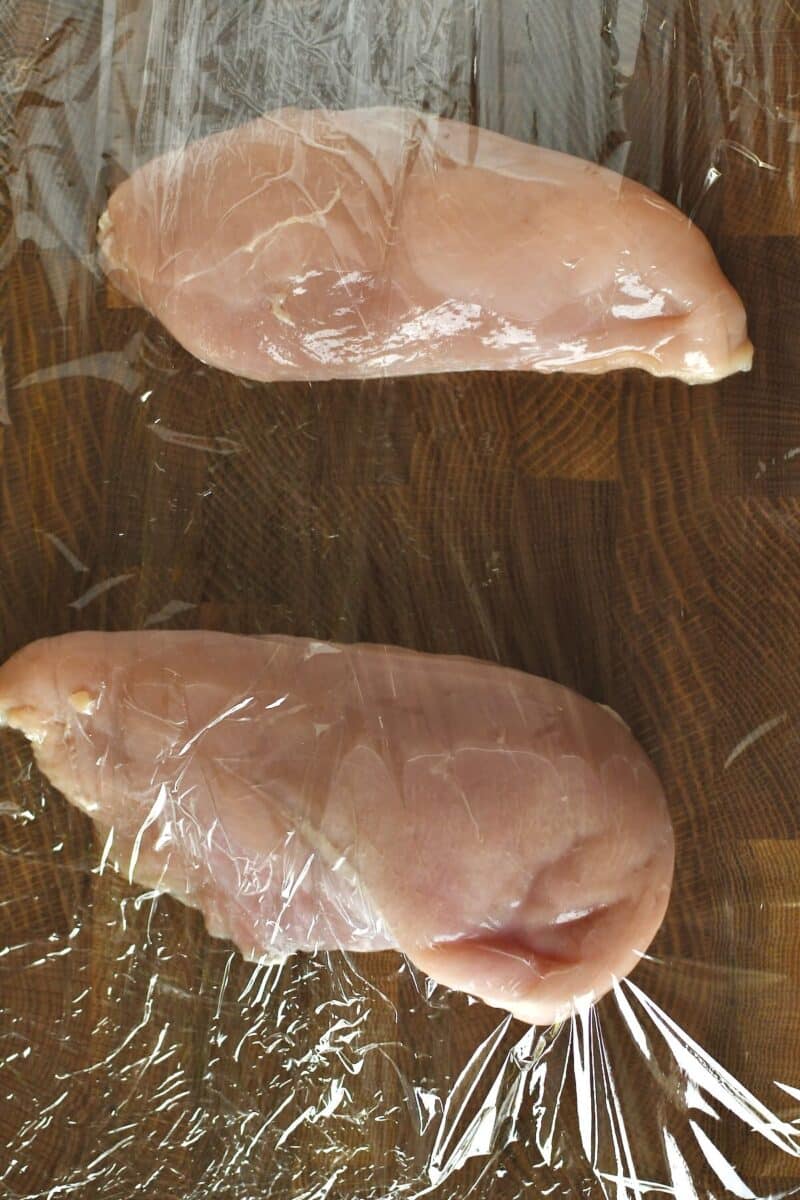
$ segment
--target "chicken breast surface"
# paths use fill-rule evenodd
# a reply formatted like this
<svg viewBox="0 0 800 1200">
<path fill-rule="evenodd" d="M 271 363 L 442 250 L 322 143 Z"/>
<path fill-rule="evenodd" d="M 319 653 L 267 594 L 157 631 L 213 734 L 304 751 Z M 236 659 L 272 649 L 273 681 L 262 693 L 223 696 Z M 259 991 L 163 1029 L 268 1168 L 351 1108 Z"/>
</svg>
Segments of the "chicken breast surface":
<svg viewBox="0 0 800 1200">
<path fill-rule="evenodd" d="M 297 951 L 399 949 L 433 978 L 533 1023 L 550 1022 L 597 998 L 634 967 L 659 927 L 668 901 L 673 867 L 673 834 L 662 791 L 648 760 L 618 717 L 556 684 L 492 664 L 378 646 L 344 646 L 285 637 L 248 638 L 200 631 L 68 635 L 31 644 L 0 668 L 0 714 L 31 740 L 39 767 L 70 801 L 92 816 L 104 838 L 113 830 L 111 861 L 141 885 L 168 891 L 202 912 L 211 935 L 230 938 L 247 958 L 282 958 Z"/>
<path fill-rule="evenodd" d="M 742 301 L 724 276 L 705 237 L 687 217 L 649 190 L 597 165 L 454 121 L 397 107 L 345 111 L 283 109 L 149 162 L 114 191 L 99 224 L 100 261 L 116 287 L 157 316 L 184 347 L 207 364 L 256 380 L 321 380 L 483 369 L 598 372 L 630 366 L 700 384 L 750 367 L 752 356 Z"/>
</svg>

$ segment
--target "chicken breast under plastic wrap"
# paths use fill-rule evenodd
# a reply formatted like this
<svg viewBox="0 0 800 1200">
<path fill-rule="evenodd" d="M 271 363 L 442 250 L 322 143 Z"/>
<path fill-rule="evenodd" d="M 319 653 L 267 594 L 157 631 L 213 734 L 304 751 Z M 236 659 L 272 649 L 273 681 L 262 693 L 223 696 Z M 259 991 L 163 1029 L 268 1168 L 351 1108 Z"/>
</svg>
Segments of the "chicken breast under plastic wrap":
<svg viewBox="0 0 800 1200">
<path fill-rule="evenodd" d="M 151 161 L 113 192 L 100 224 L 101 261 L 115 286 L 156 315 L 184 347 L 206 363 L 255 380 L 354 378 L 477 369 L 599 372 L 630 366 L 700 384 L 750 367 L 752 355 L 742 302 L 722 273 L 707 239 L 687 217 L 649 190 L 600 166 L 457 122 L 393 107 L 343 111 L 284 109 Z"/>
<path fill-rule="evenodd" d="M 208 632 L 78 633 L 31 644 L 0 668 L 0 709 L 5 721 L 30 737 L 39 766 L 57 788 L 113 836 L 110 860 L 138 883 L 170 892 L 202 911 L 211 934 L 231 938 L 247 958 L 282 958 L 296 951 L 399 949 L 433 978 L 533 1023 L 549 1022 L 601 994 L 633 968 L 655 934 L 667 905 L 673 866 L 673 835 L 662 791 L 650 764 L 619 718 L 554 683 L 487 663 L 376 646 L 343 646 L 284 637 L 248 638 Z"/>
</svg>

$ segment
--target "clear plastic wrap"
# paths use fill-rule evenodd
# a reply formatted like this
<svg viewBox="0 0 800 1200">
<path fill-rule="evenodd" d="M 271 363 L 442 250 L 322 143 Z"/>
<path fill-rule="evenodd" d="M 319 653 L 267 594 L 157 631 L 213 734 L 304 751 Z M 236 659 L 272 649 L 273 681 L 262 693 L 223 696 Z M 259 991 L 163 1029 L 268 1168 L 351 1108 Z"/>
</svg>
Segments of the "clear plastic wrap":
<svg viewBox="0 0 800 1200">
<path fill-rule="evenodd" d="M 104 838 L 38 774 L 24 740 L 3 732 L 0 830 L 0 1187 L 12 1197 L 285 1197 L 290 1200 L 441 1196 L 784 1197 L 800 1190 L 800 1032 L 797 1015 L 800 836 L 794 794 L 798 769 L 797 563 L 800 409 L 795 396 L 797 62 L 800 22 L 789 0 L 460 3 L 283 2 L 19 0 L 0 11 L 0 149 L 3 165 L 4 388 L 0 405 L 0 623 L 3 659 L 32 639 L 70 631 L 187 628 L 384 643 L 493 660 L 559 681 L 621 713 L 658 768 L 676 832 L 676 878 L 663 930 L 634 974 L 588 1012 L 554 1027 L 529 1027 L 433 982 L 398 954 L 327 952 L 256 967 L 206 932 L 200 914 L 112 872 Z M 96 258 L 96 226 L 114 186 L 156 156 L 290 105 L 316 110 L 393 106 L 454 118 L 599 163 L 651 187 L 698 223 L 744 302 L 756 355 L 752 372 L 700 389 L 630 371 L 594 378 L 490 373 L 260 385 L 205 367 L 107 283 Z"/>
</svg>

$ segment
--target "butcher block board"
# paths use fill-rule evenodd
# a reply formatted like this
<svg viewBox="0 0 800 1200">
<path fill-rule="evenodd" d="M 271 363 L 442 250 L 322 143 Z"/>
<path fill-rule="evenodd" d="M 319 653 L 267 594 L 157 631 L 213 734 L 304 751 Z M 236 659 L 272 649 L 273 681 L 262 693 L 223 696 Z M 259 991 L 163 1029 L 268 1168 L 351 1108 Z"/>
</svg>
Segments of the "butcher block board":
<svg viewBox="0 0 800 1200">
<path fill-rule="evenodd" d="M 624 89 L 591 84 L 624 114 L 624 169 L 682 205 L 704 227 L 748 310 L 756 357 L 753 372 L 695 390 L 630 371 L 595 379 L 489 374 L 350 383 L 250 385 L 191 360 L 151 318 L 110 293 L 92 261 L 93 229 L 112 182 L 150 151 L 141 55 L 185 21 L 181 50 L 160 63 L 164 72 L 196 69 L 199 3 L 8 0 L 0 8 L 0 96 L 4 177 L 2 284 L 4 379 L 0 429 L 0 656 L 37 637 L 91 628 L 192 627 L 384 642 L 490 659 L 554 678 L 618 710 L 653 757 L 667 790 L 678 842 L 674 897 L 664 928 L 633 981 L 714 1061 L 787 1122 L 800 1118 L 800 1101 L 774 1081 L 800 1086 L 800 731 L 800 261 L 796 121 L 800 18 L 783 0 L 619 4 L 635 42 L 607 50 L 623 57 Z M 469 1123 L 470 1063 L 486 1065 L 483 1095 L 525 1030 L 462 998 L 433 993 L 396 958 L 297 960 L 260 976 L 177 902 L 145 897 L 106 869 L 89 822 L 44 783 L 23 740 L 5 733 L 0 742 L 0 1195 L 153 1200 L 413 1196 L 438 1183 L 438 1197 L 605 1194 L 589 1171 L 576 1106 L 549 1081 L 542 1102 L 559 1132 L 548 1163 L 532 1084 L 507 1136 L 457 1143 Z M 612 997 L 598 1007 L 617 1094 L 641 1170 L 663 1176 L 663 1128 L 673 1129 L 688 1171 L 725 1195 L 689 1129 L 679 1066 L 645 1062 Z M 454 80 L 455 114 L 514 132 L 531 84 L 523 51 L 504 33 L 500 6 L 450 4 L 452 54 L 477 74 Z M 714 1102 L 718 1118 L 693 1114 L 758 1195 L 800 1183 L 800 1163 Z M 552 70 L 570 81 L 562 148 L 601 155 L 610 149 L 580 142 L 597 110 L 580 95 L 569 3 L 528 4 L 535 36 L 563 49 Z M 239 20 L 250 38 L 324 19 L 325 4 L 261 4 L 205 7 L 225 37 Z M 365 4 L 329 4 L 357 37 Z M 597 47 L 614 35 L 597 5 Z M 450 1090 L 464 1098 L 463 1120 L 445 1107 Z M 595 1166 L 615 1160 L 601 1130 Z M 550 144 L 560 126 L 548 108 Z"/>
</svg>

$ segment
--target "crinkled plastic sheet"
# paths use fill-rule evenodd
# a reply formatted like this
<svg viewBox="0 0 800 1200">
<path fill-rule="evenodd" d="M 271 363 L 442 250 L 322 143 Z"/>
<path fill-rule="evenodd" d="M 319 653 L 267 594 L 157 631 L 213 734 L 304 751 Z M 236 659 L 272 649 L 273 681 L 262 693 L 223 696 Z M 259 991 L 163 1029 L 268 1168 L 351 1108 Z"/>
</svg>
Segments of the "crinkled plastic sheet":
<svg viewBox="0 0 800 1200">
<path fill-rule="evenodd" d="M 781 690 L 725 691 L 719 691 L 740 714 L 703 743 L 680 726 L 681 692 L 648 698 L 634 688 L 620 702 L 664 772 L 678 835 L 678 877 L 665 930 L 642 966 L 587 1016 L 553 1029 L 529 1029 L 427 981 L 397 956 L 329 954 L 258 968 L 206 936 L 196 914 L 153 894 L 139 894 L 106 868 L 86 820 L 43 784 L 21 742 L 5 736 L 0 827 L 0 1188 L 7 1197 L 279 1197 L 294 1200 L 491 1196 L 777 1197 L 800 1192 L 800 1055 L 796 1052 L 798 855 L 786 802 L 786 759 L 761 749 L 797 725 Z M 666 194 L 708 230 L 787 236 L 769 187 L 794 187 L 796 18 L 787 0 L 526 0 L 505 4 L 464 0 L 314 0 L 151 0 L 7 3 L 2 19 L 2 128 L 6 198 L 3 257 L 9 313 L 6 352 L 3 590 L 5 653 L 33 638 L 71 628 L 219 624 L 241 631 L 378 638 L 373 596 L 402 607 L 413 594 L 413 553 L 403 560 L 410 579 L 387 600 L 374 561 L 354 556 L 340 597 L 249 591 L 247 543 L 209 522 L 209 570 L 181 555 L 196 513 L 224 492 L 243 527 L 253 523 L 246 484 L 276 468 L 269 457 L 231 477 L 226 465 L 247 458 L 242 412 L 210 373 L 187 361 L 152 320 L 108 295 L 95 262 L 94 230 L 111 186 L 151 156 L 283 105 L 347 107 L 378 103 L 417 106 L 604 163 Z M 594 684 L 609 671 L 572 668 L 572 648 L 551 654 L 546 630 L 533 661 L 495 634 L 491 586 L 515 565 L 514 538 L 477 573 L 462 562 L 463 607 L 451 625 L 435 626 L 428 648 L 480 653 Z M 402 473 L 389 444 L 402 443 L 403 384 L 354 388 L 365 438 L 364 482 L 396 483 Z M 237 382 L 242 405 L 261 405 L 265 427 L 315 438 L 348 388 L 271 391 Z M 338 538 L 352 554 L 347 504 L 335 505 L 328 527 L 309 540 L 309 508 L 290 492 L 274 515 L 275 535 L 313 579 Z M 791 497 L 793 444 L 777 437 L 771 457 L 742 456 L 744 482 L 782 480 Z M 729 825 L 723 820 L 733 768 L 757 755 L 767 782 Z M 515 597 L 529 623 L 547 623 L 547 579 L 529 571 Z M 702 405 L 664 390 L 643 400 L 664 422 L 693 422 Z M 569 555 L 589 552 L 579 535 L 564 546 L 555 586 L 575 587 Z M 653 643 L 638 640 L 639 666 L 657 658 L 665 610 L 653 607 Z M 766 235 L 748 251 L 774 256 L 776 287 L 790 295 L 786 266 Z M 710 796 L 695 793 L 708 743 L 721 786 Z M 751 309 L 761 361 L 780 353 Z M 796 530 L 797 516 L 789 501 L 763 518 Z M 660 742 L 659 706 L 676 709 L 669 746 Z M 399 613 L 383 636 L 414 641 Z M 69 428 L 95 423 L 82 455 Z M 74 493 L 98 507 L 75 524 Z M 754 376 L 771 397 L 769 361 Z M 677 479 L 678 506 L 698 483 Z M 336 490 L 332 450 L 321 477 Z M 154 563 L 149 576 L 130 565 L 137 555 Z M 98 545 L 136 544 L 99 558 Z M 14 522 L 22 509 L 33 514 L 22 534 Z M 433 419 L 459 416 L 439 401 Z M 486 453 L 498 435 L 487 415 Z M 129 482 L 107 503 L 116 476 Z M 751 303 L 741 262 L 736 281 Z"/>
</svg>

